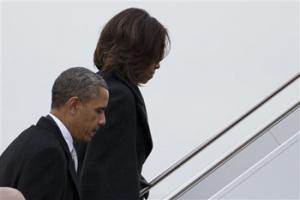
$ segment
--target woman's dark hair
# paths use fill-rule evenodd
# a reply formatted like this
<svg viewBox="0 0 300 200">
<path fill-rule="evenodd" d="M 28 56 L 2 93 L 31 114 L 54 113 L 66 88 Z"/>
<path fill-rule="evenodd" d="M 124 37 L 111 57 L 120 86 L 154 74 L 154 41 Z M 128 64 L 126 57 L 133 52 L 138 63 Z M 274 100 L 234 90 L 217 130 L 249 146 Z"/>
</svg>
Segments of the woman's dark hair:
<svg viewBox="0 0 300 200">
<path fill-rule="evenodd" d="M 166 54 L 167 48 L 170 43 L 169 35 L 165 27 L 153 17 L 150 16 L 145 10 L 136 8 L 128 8 L 115 15 L 104 27 L 100 35 L 94 55 L 94 63 L 104 77 L 106 77 L 110 72 L 115 71 L 123 76 L 131 82 L 135 84 L 139 84 L 145 70 L 148 67 L 152 64 L 158 64 L 163 59 Z"/>
</svg>

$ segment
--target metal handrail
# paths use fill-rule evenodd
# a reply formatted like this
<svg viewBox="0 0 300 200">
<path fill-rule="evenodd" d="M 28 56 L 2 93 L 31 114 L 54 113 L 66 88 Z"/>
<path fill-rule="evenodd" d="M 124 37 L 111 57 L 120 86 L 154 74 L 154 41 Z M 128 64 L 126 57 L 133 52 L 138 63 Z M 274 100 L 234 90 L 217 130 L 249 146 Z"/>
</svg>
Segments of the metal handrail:
<svg viewBox="0 0 300 200">
<path fill-rule="evenodd" d="M 244 142 L 236 148 L 229 154 L 215 164 L 210 168 L 208 169 L 197 178 L 183 188 L 167 200 L 175 200 L 182 196 L 182 195 L 188 191 L 195 185 L 206 178 L 216 170 L 244 149 L 255 141 L 260 137 L 266 133 L 272 128 L 300 107 L 300 101 L 299 101 L 295 103 L 295 104 L 282 114 L 271 122 L 271 123 L 262 129 L 250 138 Z"/>
<path fill-rule="evenodd" d="M 173 172 L 192 158 L 211 144 L 223 135 L 230 130 L 239 123 L 246 118 L 255 111 L 283 90 L 298 79 L 300 78 L 300 73 L 297 73 L 297 74 L 281 86 L 276 90 L 269 95 L 240 117 L 234 121 L 217 134 L 204 142 L 187 154 L 181 159 L 175 163 L 151 181 L 147 187 L 143 188 L 140 192 L 140 197 L 141 197 L 145 194 L 150 191 L 151 187 L 152 188 L 168 176 Z"/>
</svg>

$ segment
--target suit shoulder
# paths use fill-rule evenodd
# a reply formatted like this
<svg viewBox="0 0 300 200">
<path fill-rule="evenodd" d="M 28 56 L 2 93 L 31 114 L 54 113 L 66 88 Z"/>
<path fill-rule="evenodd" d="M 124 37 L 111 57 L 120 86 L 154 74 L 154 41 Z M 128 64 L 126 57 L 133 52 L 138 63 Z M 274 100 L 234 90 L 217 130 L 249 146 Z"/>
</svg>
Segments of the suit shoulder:
<svg viewBox="0 0 300 200">
<path fill-rule="evenodd" d="M 23 154 L 25 157 L 29 157 L 38 152 L 42 151 L 46 149 L 57 149 L 57 151 L 63 152 L 63 151 L 60 144 L 58 140 L 54 135 L 55 133 L 51 132 L 50 130 L 44 129 L 36 125 L 32 125 L 32 126 L 23 131 L 8 147 L 6 150 L 12 152 Z"/>
<path fill-rule="evenodd" d="M 56 134 L 60 134 L 60 133 L 53 130 L 46 129 L 37 125 L 35 125 L 24 131 L 24 135 L 27 135 L 28 140 L 31 140 L 27 142 L 29 143 L 29 144 L 37 146 L 37 148 L 53 147 L 53 148 L 60 147 L 60 144 L 57 138 L 58 137 L 54 135 Z"/>
<path fill-rule="evenodd" d="M 39 163 L 39 161 L 43 163 L 48 163 L 48 167 L 52 162 L 58 163 L 62 166 L 66 166 L 66 160 L 63 149 L 60 146 L 58 141 L 55 141 L 55 138 L 51 137 L 47 130 L 40 129 L 35 126 L 31 126 L 31 127 L 23 131 L 5 150 L 2 154 L 0 158 L 0 179 L 4 177 L 11 177 L 11 180 L 17 180 L 18 174 L 20 174 L 25 166 L 32 166 L 32 164 Z"/>
</svg>

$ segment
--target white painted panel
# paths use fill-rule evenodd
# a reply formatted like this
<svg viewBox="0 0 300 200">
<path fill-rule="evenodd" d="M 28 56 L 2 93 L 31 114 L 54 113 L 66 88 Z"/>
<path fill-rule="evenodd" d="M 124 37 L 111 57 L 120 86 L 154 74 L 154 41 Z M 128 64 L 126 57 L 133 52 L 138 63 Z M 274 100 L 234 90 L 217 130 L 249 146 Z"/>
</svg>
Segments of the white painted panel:
<svg viewBox="0 0 300 200">
<path fill-rule="evenodd" d="M 273 135 L 273 129 L 278 130 L 278 127 L 284 127 L 288 125 L 294 125 L 295 120 L 294 119 L 299 111 L 299 107 L 298 109 L 294 110 L 286 116 L 274 126 L 270 127 L 265 133 L 247 146 L 239 152 L 229 160 L 214 171 L 207 177 L 203 180 L 197 183 L 179 198 L 182 199 L 206 199 L 212 196 L 223 188 L 226 188 L 227 185 L 238 177 L 258 162 L 277 148 L 280 144 L 277 139 Z M 196 179 L 204 173 L 201 170 L 195 177 L 191 179 L 168 196 L 170 197 L 175 194 L 191 182 Z M 284 129 L 280 130 L 284 132 Z M 299 130 L 298 126 L 297 133 Z M 296 131 L 296 129 L 293 130 Z"/>
<path fill-rule="evenodd" d="M 287 117 L 287 119 L 283 121 L 284 122 L 278 124 L 272 128 L 272 134 L 275 136 L 276 140 L 282 143 L 289 138 L 298 131 L 299 131 L 300 127 L 300 108 L 297 109 L 297 110 Z"/>
<path fill-rule="evenodd" d="M 299 152 L 300 144 L 299 142 L 300 138 L 299 133 L 275 150 L 259 163 L 249 170 L 218 194 L 211 199 L 300 199 L 300 183 L 299 185 L 300 177 L 300 150 Z"/>
<path fill-rule="evenodd" d="M 278 144 L 271 134 L 267 133 L 259 138 L 240 152 L 230 160 L 215 171 L 205 179 L 199 183 L 193 188 L 183 195 L 180 199 L 206 199 L 210 197 L 218 191 L 224 187 L 230 182 L 240 175 L 249 168 L 278 146 Z"/>
</svg>

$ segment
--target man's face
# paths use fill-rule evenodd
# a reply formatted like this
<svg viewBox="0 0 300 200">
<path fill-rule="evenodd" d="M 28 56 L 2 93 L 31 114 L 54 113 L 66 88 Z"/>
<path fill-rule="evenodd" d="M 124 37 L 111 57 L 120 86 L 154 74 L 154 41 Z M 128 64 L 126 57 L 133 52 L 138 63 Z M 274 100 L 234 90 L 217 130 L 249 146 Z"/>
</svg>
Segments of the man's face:
<svg viewBox="0 0 300 200">
<path fill-rule="evenodd" d="M 104 125 L 106 121 L 105 116 L 105 108 L 107 107 L 109 96 L 108 90 L 104 88 L 99 88 L 99 93 L 98 97 L 96 97 L 87 102 L 84 103 L 80 102 L 78 103 L 73 125 L 74 126 L 73 133 L 73 138 L 77 141 L 90 141 L 93 136 L 98 128 Z"/>
</svg>

